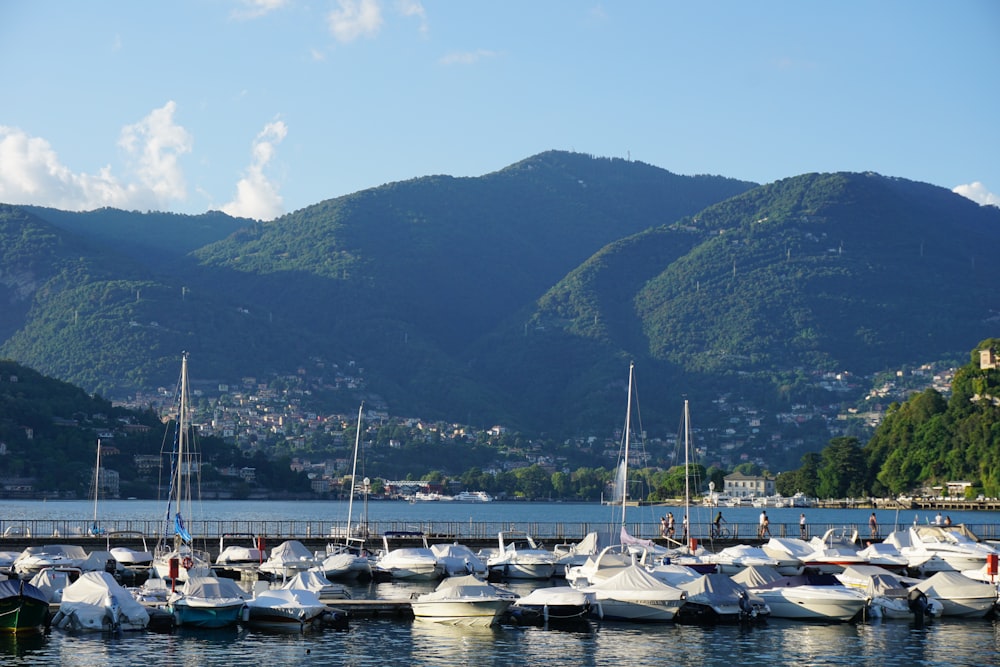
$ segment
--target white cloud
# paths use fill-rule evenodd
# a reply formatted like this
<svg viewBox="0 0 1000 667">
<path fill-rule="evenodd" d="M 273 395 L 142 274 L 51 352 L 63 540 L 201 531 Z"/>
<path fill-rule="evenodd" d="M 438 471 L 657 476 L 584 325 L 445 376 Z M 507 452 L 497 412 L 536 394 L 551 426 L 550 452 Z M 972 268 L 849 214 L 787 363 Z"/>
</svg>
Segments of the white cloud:
<svg viewBox="0 0 1000 667">
<path fill-rule="evenodd" d="M 240 7 L 232 11 L 232 17 L 237 19 L 246 20 L 257 18 L 288 5 L 288 0 L 239 0 Z"/>
<path fill-rule="evenodd" d="M 331 11 L 328 16 L 328 23 L 331 32 L 338 41 L 344 43 L 350 42 L 362 36 L 371 38 L 377 35 L 383 22 L 381 6 L 377 0 L 338 0 L 339 8 Z"/>
<path fill-rule="evenodd" d="M 472 65 L 484 59 L 497 57 L 499 53 L 488 50 L 480 49 L 475 51 L 461 52 L 452 53 L 442 57 L 439 62 L 444 65 Z"/>
<path fill-rule="evenodd" d="M 983 183 L 977 181 L 970 184 L 956 186 L 952 191 L 966 197 L 982 205 L 1000 206 L 1000 196 L 989 191 Z"/>
<path fill-rule="evenodd" d="M 275 121 L 266 125 L 255 139 L 252 148 L 252 160 L 244 176 L 237 184 L 237 193 L 235 199 L 222 207 L 223 211 L 232 216 L 251 218 L 261 220 L 269 220 L 283 214 L 282 199 L 278 192 L 278 187 L 264 175 L 264 170 L 275 154 L 276 146 L 287 136 L 287 127 L 283 121 Z"/>
<path fill-rule="evenodd" d="M 128 209 L 167 209 L 172 202 L 186 200 L 186 187 L 177 157 L 191 151 L 192 139 L 184 128 L 174 123 L 173 116 L 176 106 L 172 100 L 137 123 L 123 128 L 119 142 L 134 173 L 136 182 L 125 182 L 113 174 L 110 166 L 101 167 L 96 174 L 78 173 L 61 163 L 57 153 L 46 139 L 31 136 L 17 128 L 0 126 L 0 201 L 16 204 L 32 204 L 72 210 L 88 210 L 106 206 Z"/>
<path fill-rule="evenodd" d="M 191 151 L 193 141 L 191 135 L 181 126 L 174 123 L 173 116 L 176 109 L 176 102 L 170 101 L 162 107 L 154 110 L 138 123 L 123 128 L 118 145 L 125 150 L 130 165 L 143 186 L 137 192 L 144 190 L 152 194 L 156 205 L 176 200 L 185 200 L 187 195 L 184 177 L 178 161 L 180 155 Z"/>
<path fill-rule="evenodd" d="M 397 0 L 396 5 L 396 9 L 398 13 L 405 17 L 415 17 L 420 19 L 420 32 L 426 34 L 429 29 L 425 9 L 419 0 Z"/>
<path fill-rule="evenodd" d="M 104 206 L 127 207 L 131 192 L 111 175 L 109 167 L 104 167 L 96 174 L 77 174 L 61 163 L 56 152 L 45 139 L 31 136 L 17 128 L 0 126 L 0 201 L 12 204 L 31 204 L 73 210 L 88 210 Z"/>
</svg>

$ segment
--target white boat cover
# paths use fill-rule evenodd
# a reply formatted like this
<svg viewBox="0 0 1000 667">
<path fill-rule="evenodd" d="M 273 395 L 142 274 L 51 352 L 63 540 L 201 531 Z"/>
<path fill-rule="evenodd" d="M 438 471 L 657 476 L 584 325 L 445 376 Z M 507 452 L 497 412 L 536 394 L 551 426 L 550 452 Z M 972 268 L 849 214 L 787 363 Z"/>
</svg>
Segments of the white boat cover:
<svg viewBox="0 0 1000 667">
<path fill-rule="evenodd" d="M 268 561 L 277 562 L 283 562 L 309 560 L 315 559 L 313 553 L 299 541 L 295 540 L 290 540 L 281 543 L 271 551 Z"/>
<path fill-rule="evenodd" d="M 59 615 L 67 619 L 76 619 L 69 622 L 75 629 L 86 629 L 103 630 L 105 620 L 111 606 L 115 606 L 122 627 L 128 629 L 141 629 L 148 625 L 149 615 L 144 606 L 139 602 L 107 572 L 85 572 L 74 582 L 64 589 L 60 606 Z"/>
<path fill-rule="evenodd" d="M 569 586 L 556 586 L 535 589 L 528 594 L 515 601 L 514 605 L 522 607 L 563 606 L 583 606 L 594 596 Z"/>
<path fill-rule="evenodd" d="M 684 597 L 683 591 L 667 584 L 656 578 L 639 565 L 631 565 L 617 574 L 603 581 L 591 585 L 580 590 L 586 593 L 594 593 L 598 598 L 605 597 L 613 597 L 617 594 L 626 594 L 629 599 L 642 600 L 678 600 Z"/>
<path fill-rule="evenodd" d="M 46 568 L 36 574 L 30 579 L 30 583 L 44 593 L 50 603 L 57 603 L 61 600 L 62 592 L 71 582 L 73 577 L 79 575 L 81 571 L 74 569 Z"/>
<path fill-rule="evenodd" d="M 189 577 L 180 592 L 183 597 L 190 598 L 215 599 L 248 598 L 248 594 L 232 579 L 207 576 Z"/>
<path fill-rule="evenodd" d="M 282 585 L 280 589 L 291 590 L 306 590 L 317 596 L 334 597 L 341 599 L 350 599 L 350 593 L 346 586 L 332 582 L 320 573 L 314 570 L 307 570 L 298 573 Z"/>
<path fill-rule="evenodd" d="M 329 608 L 311 591 L 300 589 L 283 589 L 271 589 L 260 592 L 252 599 L 247 601 L 247 606 L 253 608 L 282 610 L 287 613 L 293 613 L 299 620 L 308 621 L 319 616 Z"/>
<path fill-rule="evenodd" d="M 927 596 L 945 600 L 961 598 L 988 598 L 997 596 L 997 588 L 993 584 L 973 580 L 958 572 L 948 571 L 943 571 L 935 574 L 927 579 L 920 582 L 913 587 L 924 592 Z"/>
<path fill-rule="evenodd" d="M 765 586 L 770 583 L 779 579 L 784 576 L 775 568 L 768 566 L 753 565 L 747 567 L 738 573 L 731 576 L 731 578 L 734 582 L 747 588 L 756 588 Z"/>
</svg>

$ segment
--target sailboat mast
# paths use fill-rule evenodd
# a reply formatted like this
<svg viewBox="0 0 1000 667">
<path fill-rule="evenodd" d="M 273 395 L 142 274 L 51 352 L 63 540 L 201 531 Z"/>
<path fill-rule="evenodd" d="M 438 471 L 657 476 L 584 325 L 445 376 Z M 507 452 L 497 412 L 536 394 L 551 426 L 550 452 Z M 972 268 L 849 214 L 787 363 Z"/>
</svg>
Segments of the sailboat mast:
<svg viewBox="0 0 1000 667">
<path fill-rule="evenodd" d="M 684 432 L 685 454 L 685 512 L 684 517 L 686 530 L 690 532 L 691 521 L 689 515 L 690 489 L 689 455 L 690 447 L 689 436 L 690 432 L 689 413 L 689 404 L 687 398 L 684 401 Z M 685 536 L 690 540 L 690 535 Z"/>
<path fill-rule="evenodd" d="M 628 469 L 631 421 L 631 413 L 633 381 L 634 362 L 630 362 L 628 389 L 628 400 L 626 416 L 624 439 L 624 457 L 623 462 L 624 474 L 622 482 L 622 507 L 621 524 L 623 528 L 625 527 L 628 490 Z"/>
<path fill-rule="evenodd" d="M 347 524 L 345 538 L 350 538 L 352 517 L 352 513 L 358 456 L 362 423 L 363 407 L 363 400 L 359 408 L 355 446 L 354 453 L 354 457 L 351 480 L 351 489 L 349 498 Z"/>
<path fill-rule="evenodd" d="M 97 444 L 96 463 L 94 477 L 94 499 L 93 522 L 93 527 L 96 531 L 97 526 L 98 512 L 98 503 L 100 488 L 100 469 L 101 447 L 101 440 L 98 439 Z"/>
</svg>

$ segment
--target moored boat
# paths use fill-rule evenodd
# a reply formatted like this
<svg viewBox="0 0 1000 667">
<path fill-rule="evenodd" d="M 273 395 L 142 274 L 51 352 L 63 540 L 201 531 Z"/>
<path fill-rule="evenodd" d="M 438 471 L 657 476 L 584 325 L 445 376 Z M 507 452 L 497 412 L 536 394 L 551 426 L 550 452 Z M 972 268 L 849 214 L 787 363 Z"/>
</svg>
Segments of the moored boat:
<svg viewBox="0 0 1000 667">
<path fill-rule="evenodd" d="M 247 595 L 232 579 L 207 576 L 193 576 L 188 578 L 183 587 L 168 596 L 168 609 L 173 613 L 177 626 L 188 626 L 204 628 L 221 628 L 235 626 L 243 619 Z"/>
<path fill-rule="evenodd" d="M 445 578 L 433 592 L 422 594 L 411 600 L 411 607 L 415 618 L 455 625 L 491 625 L 497 623 L 502 614 L 509 608 L 516 599 L 515 595 L 481 580 L 472 575 L 465 575 Z"/>
<path fill-rule="evenodd" d="M 0 632 L 14 634 L 40 631 L 46 620 L 49 610 L 49 603 L 44 593 L 36 587 L 24 580 L 11 579 L 0 581 Z"/>
<path fill-rule="evenodd" d="M 52 620 L 53 627 L 67 630 L 109 632 L 144 630 L 147 626 L 151 617 L 144 606 L 133 598 L 129 592 L 118 583 L 112 575 L 106 572 L 85 572 L 75 581 L 63 590 L 59 610 Z"/>
</svg>

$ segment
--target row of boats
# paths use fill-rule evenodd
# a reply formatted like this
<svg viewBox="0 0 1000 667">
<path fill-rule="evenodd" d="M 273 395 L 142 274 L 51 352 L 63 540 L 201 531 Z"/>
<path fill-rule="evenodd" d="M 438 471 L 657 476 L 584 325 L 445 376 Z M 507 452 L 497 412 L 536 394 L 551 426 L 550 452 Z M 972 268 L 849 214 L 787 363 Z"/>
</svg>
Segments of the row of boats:
<svg viewBox="0 0 1000 667">
<path fill-rule="evenodd" d="M 767 618 L 841 622 L 864 618 L 909 619 L 920 622 L 933 617 L 986 617 L 998 611 L 997 546 L 976 540 L 962 527 L 921 527 L 895 532 L 886 541 L 861 547 L 855 534 L 848 538 L 830 532 L 810 540 L 775 537 L 760 546 L 738 545 L 713 553 L 691 544 L 671 550 L 650 541 L 634 539 L 623 530 L 617 544 L 596 550 L 597 537 L 594 533 L 580 543 L 546 551 L 529 542 L 508 541 L 486 555 L 482 568 L 487 580 L 478 583 L 473 596 L 467 580 L 459 593 L 445 580 L 436 591 L 413 599 L 414 615 L 466 623 L 471 615 L 486 616 L 489 608 L 496 612 L 493 622 L 510 609 L 519 620 L 595 618 L 618 621 L 704 623 L 759 622 Z M 546 579 L 561 573 L 567 585 L 538 588 L 521 600 L 488 582 L 500 579 Z"/>
<path fill-rule="evenodd" d="M 258 541 L 221 548 L 213 563 L 204 552 L 183 549 L 164 561 L 152 553 L 121 548 L 87 553 L 79 545 L 32 546 L 17 554 L 0 554 L 0 629 L 13 632 L 49 627 L 67 630 L 113 632 L 181 626 L 220 627 L 242 623 L 259 628 L 304 630 L 313 627 L 346 627 L 347 614 L 335 605 L 351 597 L 345 581 L 369 578 L 398 581 L 440 581 L 436 589 L 408 600 L 415 619 L 461 625 L 495 624 L 507 619 L 520 623 L 553 623 L 597 619 L 639 622 L 723 623 L 760 621 L 771 618 L 840 622 L 861 618 L 986 617 L 998 609 L 997 546 L 979 540 L 961 526 L 914 526 L 862 547 L 855 536 L 828 534 L 810 539 L 772 538 L 759 546 L 740 544 L 712 553 L 694 543 L 671 549 L 621 532 L 609 547 L 610 537 L 591 533 L 579 542 L 542 548 L 524 531 L 500 531 L 496 547 L 475 551 L 458 543 L 429 544 L 421 533 L 388 533 L 382 536 L 382 550 L 365 552 L 362 542 L 333 544 L 316 554 L 294 539 L 281 543 L 268 553 Z M 518 596 L 502 584 L 514 580 L 532 580 L 542 584 L 528 595 Z"/>
</svg>

